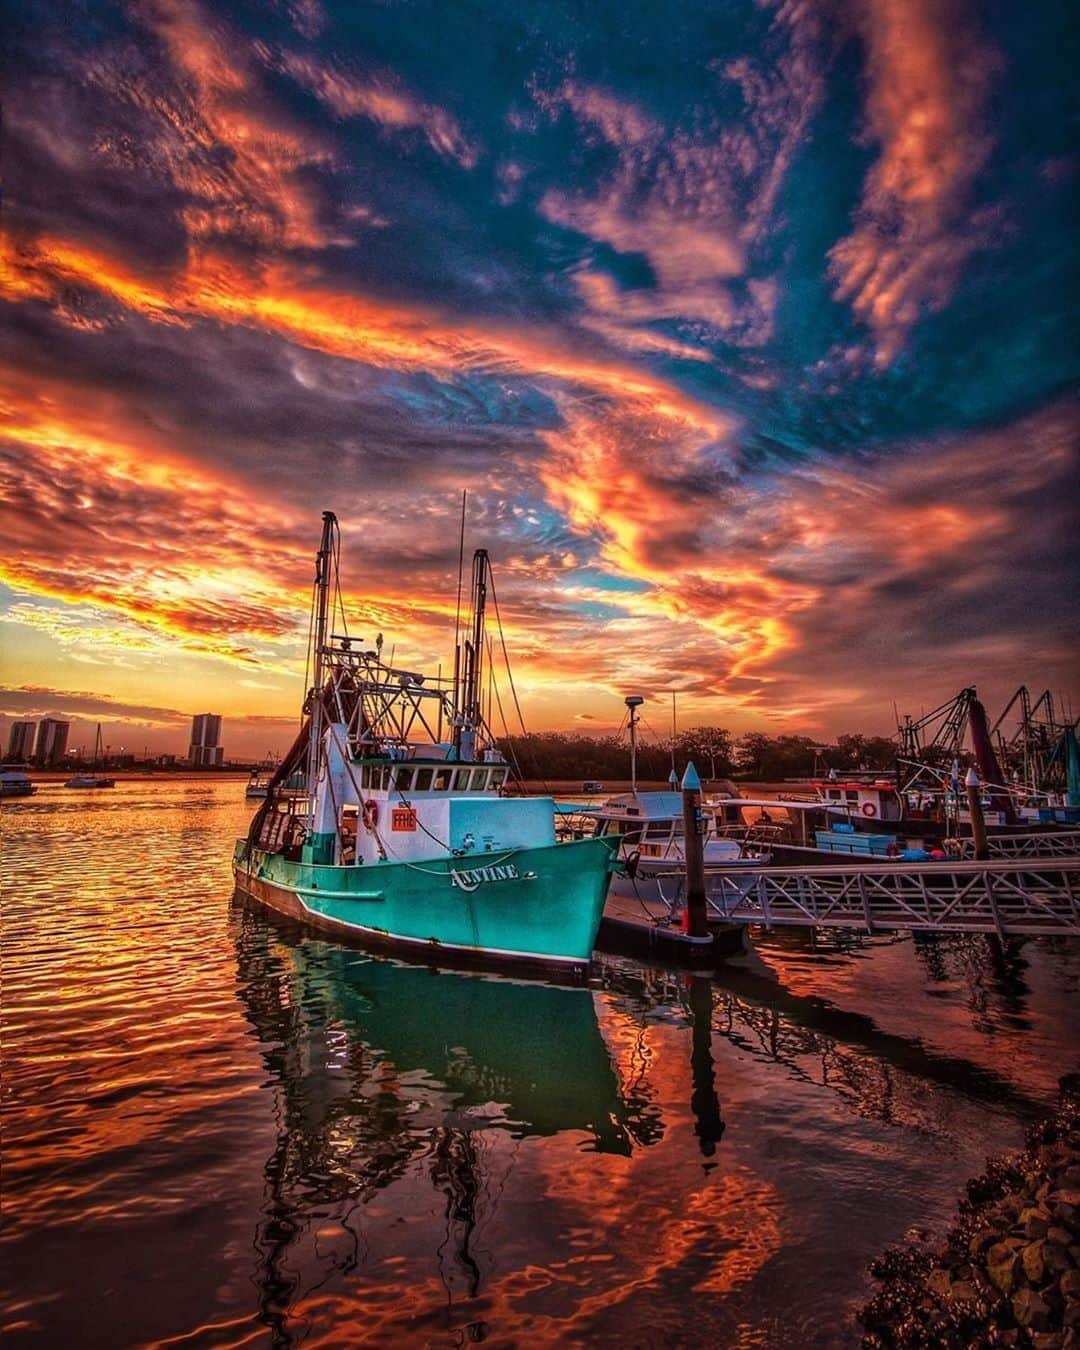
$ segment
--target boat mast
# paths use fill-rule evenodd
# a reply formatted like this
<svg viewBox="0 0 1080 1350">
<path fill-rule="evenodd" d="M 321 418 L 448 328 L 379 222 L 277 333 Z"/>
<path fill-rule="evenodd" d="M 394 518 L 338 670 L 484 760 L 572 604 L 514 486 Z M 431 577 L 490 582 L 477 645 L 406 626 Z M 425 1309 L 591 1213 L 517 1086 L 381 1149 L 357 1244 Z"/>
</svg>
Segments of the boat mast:
<svg viewBox="0 0 1080 1350">
<path fill-rule="evenodd" d="M 313 648 L 314 676 L 310 700 L 307 784 L 309 829 L 313 826 L 316 806 L 315 796 L 321 746 L 323 714 L 323 687 L 325 680 L 324 658 L 330 597 L 333 538 L 338 523 L 333 512 L 323 511 L 323 527 L 319 550 L 316 559 L 315 586 L 315 601 L 313 615 Z"/>
<path fill-rule="evenodd" d="M 643 704 L 644 700 L 642 696 L 628 696 L 625 700 L 625 704 L 629 711 L 629 727 L 631 754 L 631 792 L 637 794 L 637 709 Z"/>
<path fill-rule="evenodd" d="M 488 552 L 481 548 L 474 553 L 472 583 L 472 635 L 464 642 L 461 714 L 456 720 L 455 741 L 459 760 L 468 761 L 475 759 L 477 730 L 482 726 L 482 674 L 488 562 Z"/>
</svg>

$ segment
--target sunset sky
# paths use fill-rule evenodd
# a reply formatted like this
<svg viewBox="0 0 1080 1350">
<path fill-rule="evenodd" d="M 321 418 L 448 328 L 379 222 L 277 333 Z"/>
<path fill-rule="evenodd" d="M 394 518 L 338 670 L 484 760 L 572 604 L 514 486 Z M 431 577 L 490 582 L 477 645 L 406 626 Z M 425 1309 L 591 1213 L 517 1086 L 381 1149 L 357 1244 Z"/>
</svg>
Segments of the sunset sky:
<svg viewBox="0 0 1080 1350">
<path fill-rule="evenodd" d="M 288 743 L 301 697 L 312 562 L 323 508 L 342 520 L 344 585 L 354 630 L 394 645 L 398 661 L 427 670 L 451 658 L 460 492 L 469 489 L 468 547 L 488 547 L 528 724 L 599 732 L 619 723 L 625 693 L 643 692 L 654 725 L 666 726 L 665 690 L 679 689 L 684 722 L 783 732 L 891 731 L 894 707 L 918 713 L 974 682 L 993 715 L 1019 682 L 1079 700 L 1076 206 L 1076 40 L 1060 1 L 822 0 L 648 4 L 523 3 L 105 0 L 7 6 L 1 263 L 0 424 L 4 546 L 0 556 L 1 736 L 12 718 L 70 715 L 76 746 L 102 721 L 110 744 L 184 751 L 192 712 L 222 712 L 227 751 L 252 756 Z"/>
</svg>

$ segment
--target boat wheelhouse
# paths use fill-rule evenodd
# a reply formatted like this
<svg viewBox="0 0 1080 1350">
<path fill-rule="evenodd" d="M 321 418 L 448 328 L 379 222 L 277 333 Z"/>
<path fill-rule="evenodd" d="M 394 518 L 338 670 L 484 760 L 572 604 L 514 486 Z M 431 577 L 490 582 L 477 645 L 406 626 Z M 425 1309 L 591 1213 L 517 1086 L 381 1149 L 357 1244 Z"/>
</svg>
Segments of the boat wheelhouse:
<svg viewBox="0 0 1080 1350">
<path fill-rule="evenodd" d="M 853 822 L 899 821 L 903 814 L 896 784 L 888 779 L 870 782 L 830 779 L 810 782 L 819 800 L 825 807 L 828 815 L 837 815 Z"/>
<path fill-rule="evenodd" d="M 618 836 L 557 842 L 552 799 L 502 796 L 511 774 L 481 713 L 486 594 L 491 581 L 486 551 L 474 555 L 469 633 L 456 647 L 454 680 L 449 683 L 383 662 L 381 633 L 372 645 L 349 635 L 342 615 L 341 632 L 331 632 L 330 597 L 338 594 L 334 563 L 340 547 L 336 517 L 325 512 L 318 559 L 313 644 L 316 671 L 299 736 L 272 776 L 247 838 L 237 841 L 233 870 L 239 890 L 268 907 L 363 945 L 446 959 L 580 971 L 590 960 L 619 843 Z"/>
</svg>

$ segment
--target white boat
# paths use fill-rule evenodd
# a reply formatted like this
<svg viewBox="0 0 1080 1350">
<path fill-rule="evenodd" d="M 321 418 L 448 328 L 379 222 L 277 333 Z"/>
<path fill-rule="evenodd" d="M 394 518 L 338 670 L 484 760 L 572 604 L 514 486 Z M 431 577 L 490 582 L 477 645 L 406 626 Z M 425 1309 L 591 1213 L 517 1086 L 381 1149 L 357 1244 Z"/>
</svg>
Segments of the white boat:
<svg viewBox="0 0 1080 1350">
<path fill-rule="evenodd" d="M 245 799 L 262 799 L 268 796 L 270 780 L 274 771 L 273 766 L 258 766 L 251 771 L 245 790 Z"/>
<path fill-rule="evenodd" d="M 115 780 L 102 773 L 94 772 L 82 772 L 75 774 L 63 784 L 66 788 L 81 789 L 97 789 L 114 788 Z M 94 760 L 94 765 L 104 762 L 102 748 L 101 727 L 99 722 L 96 730 Z"/>
<path fill-rule="evenodd" d="M 89 789 L 111 788 L 115 786 L 115 780 L 104 775 L 91 773 L 82 773 L 74 775 L 63 785 L 68 788 Z"/>
<path fill-rule="evenodd" d="M 576 814 L 584 821 L 592 821 L 594 836 L 621 835 L 622 839 L 618 856 L 628 870 L 612 874 L 610 894 L 668 903 L 677 900 L 685 886 L 686 859 L 682 795 L 674 791 L 645 791 L 616 795 L 599 807 L 580 807 Z M 756 869 L 769 863 L 769 852 L 718 835 L 712 822 L 703 843 L 705 868 Z"/>
<path fill-rule="evenodd" d="M 33 795 L 37 790 L 26 773 L 18 770 L 2 769 L 0 773 L 0 799 L 27 797 Z"/>
</svg>

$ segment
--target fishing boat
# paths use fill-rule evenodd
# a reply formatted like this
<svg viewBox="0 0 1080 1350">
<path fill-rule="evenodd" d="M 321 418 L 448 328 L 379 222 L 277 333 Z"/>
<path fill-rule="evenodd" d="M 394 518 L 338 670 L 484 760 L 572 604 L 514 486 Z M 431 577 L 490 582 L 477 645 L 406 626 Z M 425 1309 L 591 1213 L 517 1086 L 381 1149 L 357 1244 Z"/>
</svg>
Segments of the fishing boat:
<svg viewBox="0 0 1080 1350">
<path fill-rule="evenodd" d="M 500 796 L 511 774 L 482 713 L 485 610 L 491 579 L 487 552 L 478 549 L 473 560 L 471 620 L 456 646 L 453 685 L 382 661 L 382 634 L 371 645 L 349 634 L 344 614 L 336 627 L 340 534 L 335 514 L 326 511 L 317 561 L 311 644 L 315 678 L 305 701 L 302 729 L 272 776 L 246 838 L 236 841 L 233 872 L 239 890 L 259 903 L 342 939 L 430 959 L 535 967 L 580 973 L 590 960 L 620 841 L 617 835 L 556 842 L 552 799 Z M 302 792 L 291 785 L 298 770 L 304 772 Z"/>
<path fill-rule="evenodd" d="M 29 797 L 38 790 L 24 771 L 4 768 L 0 770 L 0 799 Z"/>
<path fill-rule="evenodd" d="M 97 789 L 114 788 L 115 780 L 102 773 L 94 772 L 81 772 L 75 774 L 65 782 L 64 787 L 75 789 Z M 97 765 L 103 761 L 103 752 L 100 722 L 96 730 L 94 757 L 93 764 Z"/>
</svg>

